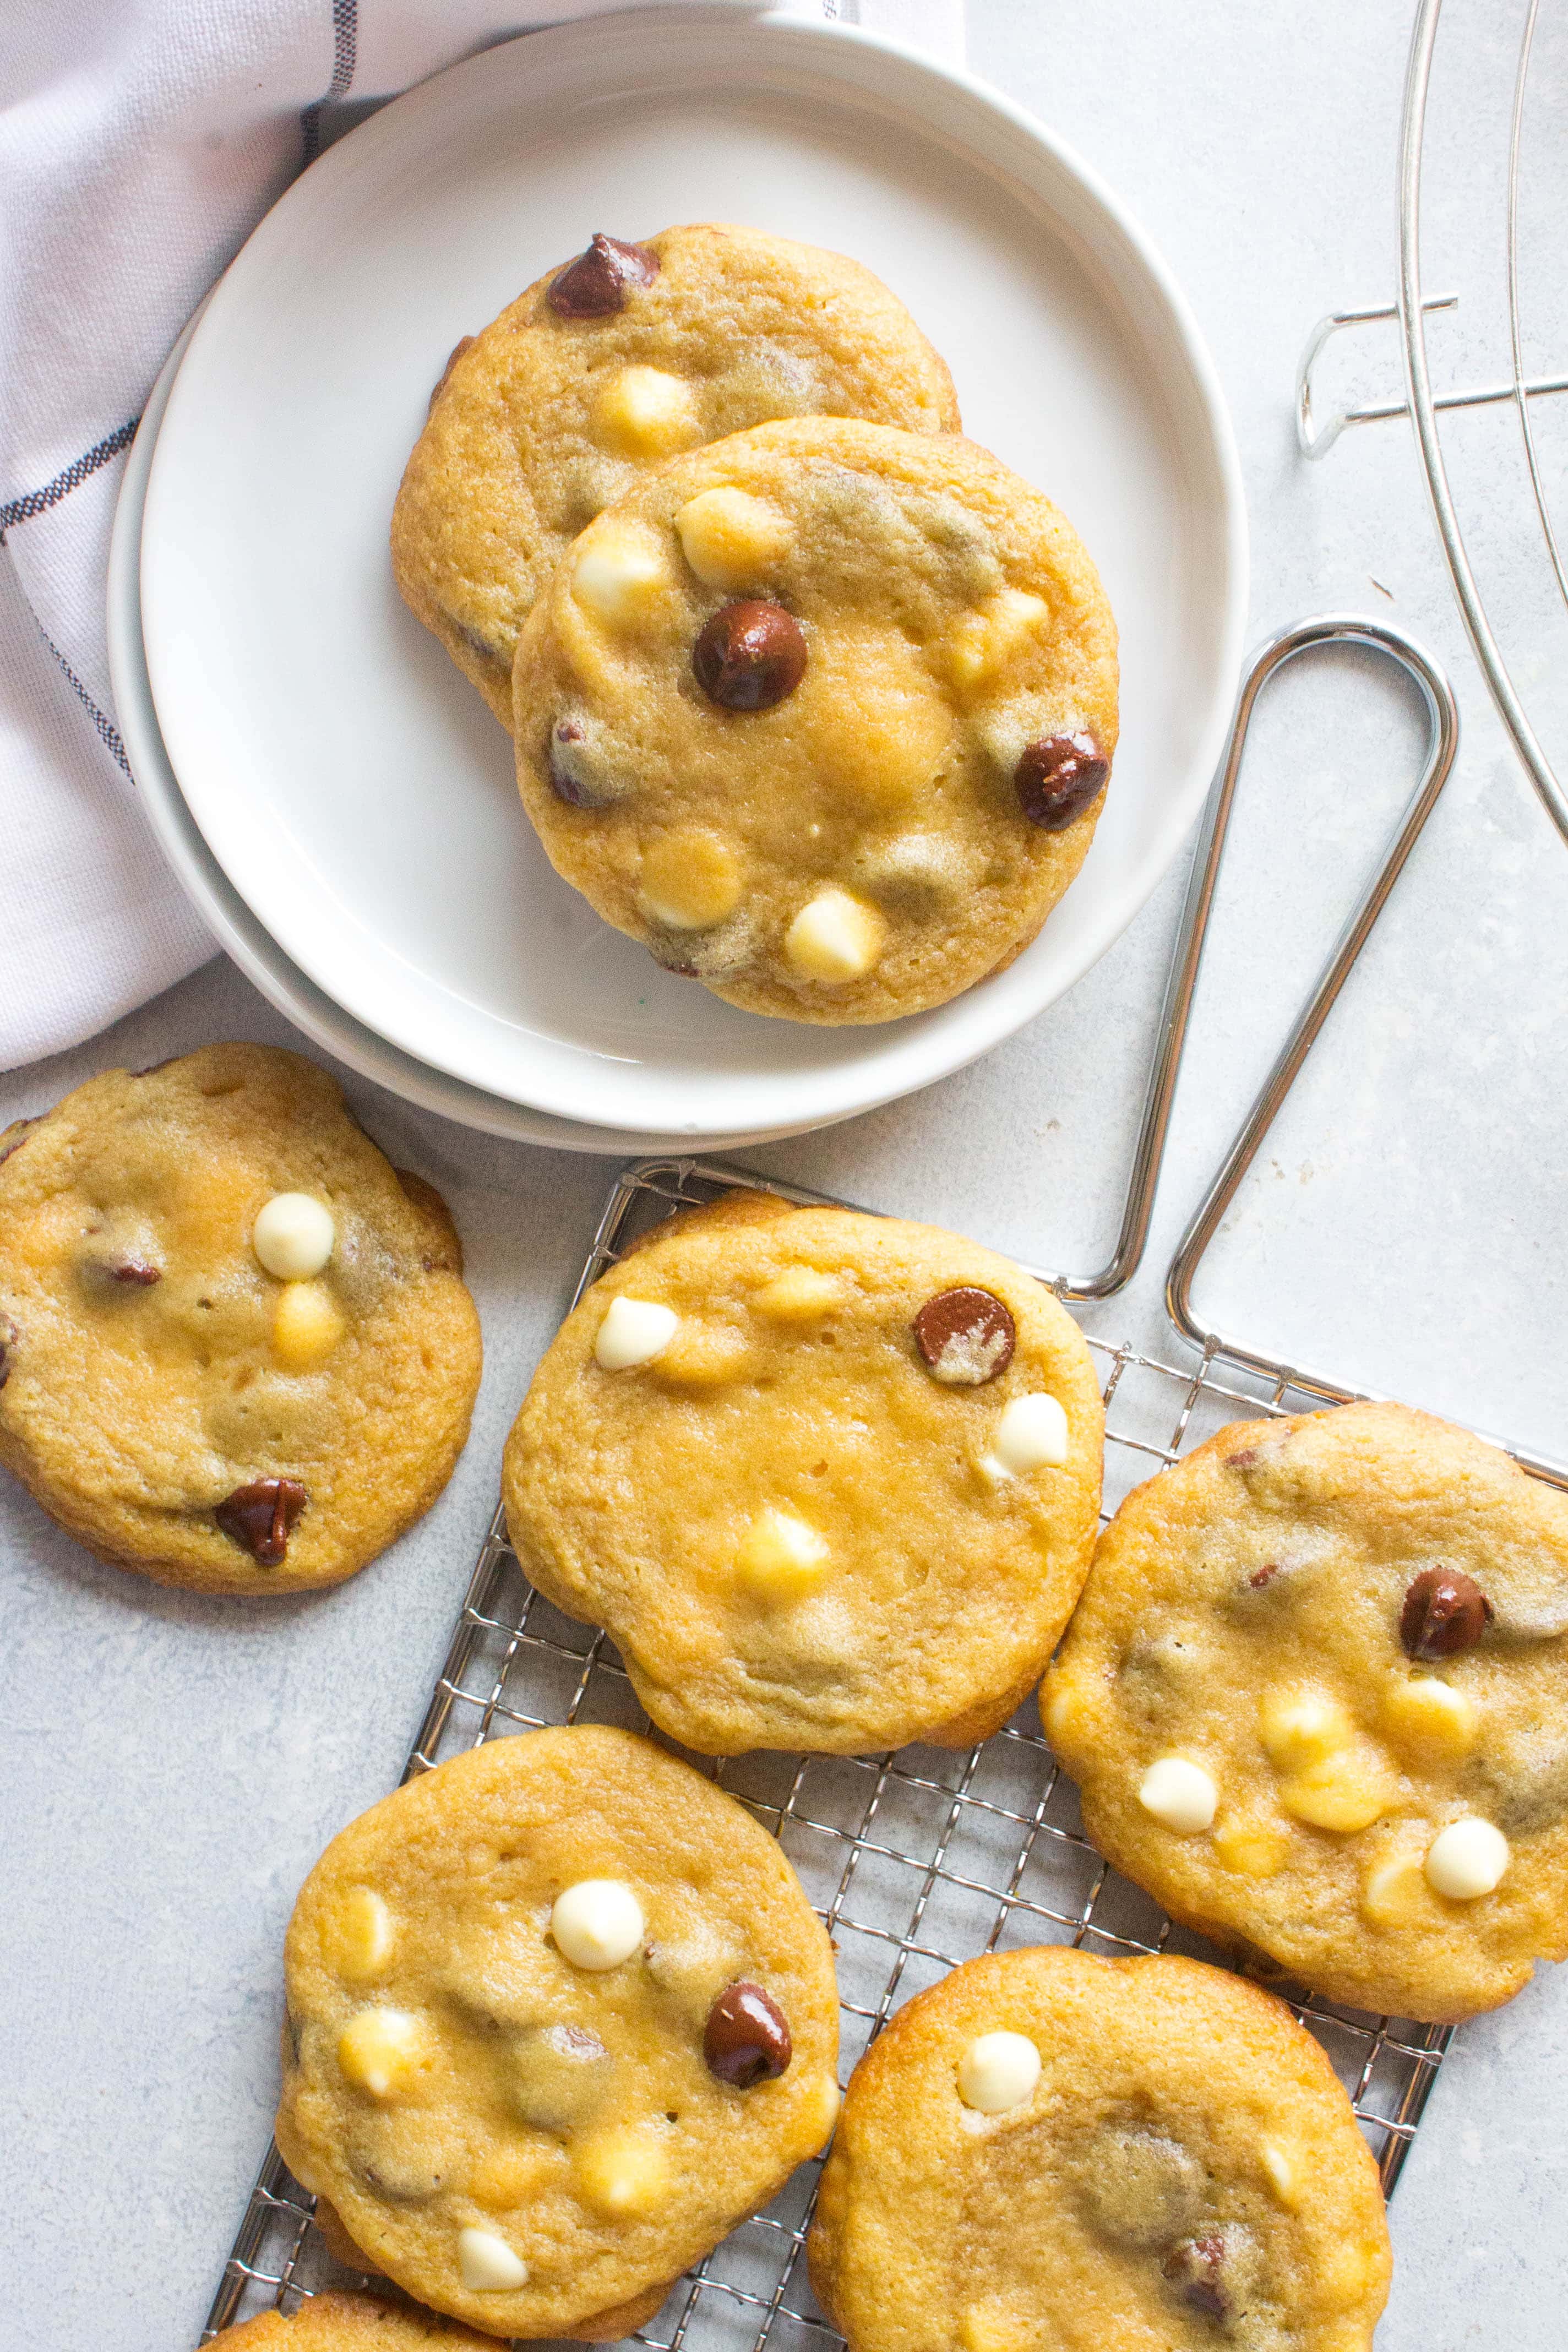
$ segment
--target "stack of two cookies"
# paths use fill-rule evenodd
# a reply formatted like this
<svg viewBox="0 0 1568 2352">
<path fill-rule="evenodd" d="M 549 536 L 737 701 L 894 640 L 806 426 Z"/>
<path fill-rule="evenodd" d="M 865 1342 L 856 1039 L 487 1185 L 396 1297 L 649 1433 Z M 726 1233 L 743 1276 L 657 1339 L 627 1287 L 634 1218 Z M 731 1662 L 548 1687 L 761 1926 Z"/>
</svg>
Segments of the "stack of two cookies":
<svg viewBox="0 0 1568 2352">
<path fill-rule="evenodd" d="M 894 295 L 844 257 L 745 228 L 699 225 L 631 244 L 601 236 L 454 352 L 397 496 L 394 565 L 402 594 L 513 733 L 521 800 L 552 863 L 607 921 L 643 943 L 660 963 L 752 1012 L 820 1023 L 878 1022 L 942 1003 L 1011 961 L 1033 937 L 1088 855 L 1116 745 L 1115 629 L 1094 567 L 1069 523 L 1040 492 L 962 436 L 949 371 Z"/>
</svg>

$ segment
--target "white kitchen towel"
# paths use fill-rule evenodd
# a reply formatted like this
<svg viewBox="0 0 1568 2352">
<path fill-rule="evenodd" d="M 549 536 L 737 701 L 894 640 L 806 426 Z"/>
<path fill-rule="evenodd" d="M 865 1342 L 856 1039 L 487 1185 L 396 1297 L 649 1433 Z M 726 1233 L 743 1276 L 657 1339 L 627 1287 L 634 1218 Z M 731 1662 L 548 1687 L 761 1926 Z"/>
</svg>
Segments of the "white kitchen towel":
<svg viewBox="0 0 1568 2352">
<path fill-rule="evenodd" d="M 206 961 L 215 944 L 168 872 L 138 806 L 110 695 L 105 637 L 105 573 L 114 505 L 142 403 L 184 321 L 266 210 L 322 146 L 384 100 L 460 58 L 530 26 L 579 17 L 638 0 L 24 0 L 0 3 L 0 1068 L 19 1066 L 90 1035 Z M 787 0 L 792 9 L 903 37 L 952 62 L 963 62 L 963 0 Z"/>
</svg>

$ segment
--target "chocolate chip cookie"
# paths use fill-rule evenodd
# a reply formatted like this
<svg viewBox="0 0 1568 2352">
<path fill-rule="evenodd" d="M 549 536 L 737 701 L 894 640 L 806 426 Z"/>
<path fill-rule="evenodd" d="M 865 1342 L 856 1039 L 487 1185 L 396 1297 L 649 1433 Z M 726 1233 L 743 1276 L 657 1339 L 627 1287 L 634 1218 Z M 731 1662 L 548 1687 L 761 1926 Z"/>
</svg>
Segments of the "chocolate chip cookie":
<svg viewBox="0 0 1568 2352">
<path fill-rule="evenodd" d="M 330 2202 L 353 2246 L 412 2295 L 495 2336 L 602 2337 L 627 2333 L 657 2309 L 672 2280 L 779 2189 L 795 2165 L 823 2146 L 837 2115 L 837 1997 L 827 1939 L 778 1845 L 736 1801 L 652 1744 L 614 1728 L 580 1726 L 500 1738 L 456 1757 L 386 1798 L 335 1838 L 304 1885 L 286 1938 L 287 2016 L 277 2143 L 299 2180 Z"/>
<path fill-rule="evenodd" d="M 807 418 L 761 426 L 666 463 L 583 531 L 528 619 L 513 671 L 519 790 L 552 863 L 609 923 L 644 943 L 658 961 L 752 1012 L 826 1024 L 880 1022 L 944 1003 L 1011 961 L 1033 938 L 1083 865 L 1103 802 L 1118 733 L 1116 630 L 1095 569 L 1071 526 L 1047 499 L 972 442 L 861 422 Z"/>
<path fill-rule="evenodd" d="M 330 1076 L 291 1052 L 224 1044 L 141 1073 L 108 1071 L 0 1138 L 0 1457 L 63 1527 L 102 1559 L 171 1583 L 223 1593 L 267 1594 L 334 1583 L 365 1565 L 429 1507 L 447 1482 L 466 1437 L 479 1373 L 479 1318 L 461 1277 L 461 1247 L 443 1202 L 420 1178 L 397 1173 L 356 1125 Z"/>
<path fill-rule="evenodd" d="M 963 1747 L 997 1728 L 1020 1704 L 1048 1658 L 1088 1570 L 1100 1494 L 1104 1412 L 1078 1326 L 1051 1294 L 1013 1263 L 961 1238 L 919 1224 L 739 1192 L 658 1228 L 586 1293 L 542 1358 L 505 1451 L 503 1491 L 512 1538 L 529 1576 L 560 1609 L 609 1629 L 647 1715 L 669 1736 L 710 1755 L 775 1747 L 855 1754 L 921 1739 Z"/>
<path fill-rule="evenodd" d="M 837 254 L 739 226 L 700 225 L 669 229 L 639 244 L 599 235 L 570 263 L 553 268 L 477 337 L 465 337 L 451 355 L 398 492 L 392 539 L 395 575 L 405 600 L 510 728 L 511 664 L 521 621 L 568 544 L 593 518 L 668 456 L 766 420 L 807 414 L 861 416 L 925 433 L 958 429 L 959 415 L 947 369 L 901 304 L 870 271 Z"/>
<path fill-rule="evenodd" d="M 1130 1496 L 1102 1537 L 1087 1588 L 1043 1693 L 1047 1735 L 1080 1787 L 1085 1827 L 1100 1849 L 1176 1916 L 1339 2000 L 1422 2021 L 1455 2021 L 1505 2001 L 1529 1979 L 1534 1960 L 1568 1958 L 1568 1499 L 1468 1433 L 1395 1404 L 1355 1404 L 1302 1417 L 1234 1424 Z"/>
<path fill-rule="evenodd" d="M 815 2293 L 857 2352 L 1368 2352 L 1387 2294 L 1392 2262 L 1377 2170 L 1327 2056 L 1279 2000 L 1224 1971 L 1176 1957 L 1102 1960 L 1066 1948 L 1042 1948 L 972 1959 L 901 2010 L 854 2071 L 822 2184 L 808 2252 Z"/>
<path fill-rule="evenodd" d="M 404 2305 L 394 2305 L 363 2294 L 326 2292 L 311 2295 L 289 2316 L 274 2309 L 223 2332 L 215 2340 L 224 2352 L 493 2352 L 493 2337 L 480 2336 L 437 2315 Z"/>
</svg>

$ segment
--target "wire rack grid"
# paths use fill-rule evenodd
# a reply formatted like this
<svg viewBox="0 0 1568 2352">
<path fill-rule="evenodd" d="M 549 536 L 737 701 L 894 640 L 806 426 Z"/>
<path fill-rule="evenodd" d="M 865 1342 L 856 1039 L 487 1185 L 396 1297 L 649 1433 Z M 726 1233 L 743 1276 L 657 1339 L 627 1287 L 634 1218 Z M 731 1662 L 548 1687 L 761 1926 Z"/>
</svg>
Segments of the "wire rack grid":
<svg viewBox="0 0 1568 2352">
<path fill-rule="evenodd" d="M 1075 1794 L 1042 1738 L 1031 1702 L 1008 1727 L 966 1753 L 918 1747 L 865 1759 L 762 1753 L 721 1760 L 690 1758 L 779 1837 L 835 1944 L 846 2074 L 900 2003 L 970 1956 L 1040 1942 L 1064 1942 L 1111 1956 L 1179 1950 L 1220 1959 L 1112 1870 L 1083 1835 Z M 650 1731 L 608 1637 L 560 1614 L 530 1588 L 496 1511 L 404 1778 L 489 1738 L 559 1723 L 597 1720 Z M 743 2223 L 683 2280 L 636 2340 L 658 2352 L 823 2352 L 839 2341 L 811 2298 L 803 2256 L 819 2170 L 803 2166 L 768 2210 Z M 1212 1350 L 1185 1370 L 1086 1334 L 1107 1402 L 1106 1516 L 1130 1490 L 1228 1422 L 1289 1411 L 1288 1380 L 1221 1379 Z M 1436 2077 L 1451 2030 L 1364 2015 L 1287 1990 L 1293 2010 L 1330 2053 L 1392 2192 Z M 204 2335 L 273 2305 L 288 2311 L 325 2284 L 353 2283 L 333 2262 L 312 2220 L 312 2202 L 271 2148 L 256 2184 Z M 614 1187 L 574 1297 L 659 1219 L 737 1186 L 771 1190 L 812 1205 L 825 1197 L 736 1171 L 682 1160 L 643 1162 L 626 1171 Z"/>
</svg>

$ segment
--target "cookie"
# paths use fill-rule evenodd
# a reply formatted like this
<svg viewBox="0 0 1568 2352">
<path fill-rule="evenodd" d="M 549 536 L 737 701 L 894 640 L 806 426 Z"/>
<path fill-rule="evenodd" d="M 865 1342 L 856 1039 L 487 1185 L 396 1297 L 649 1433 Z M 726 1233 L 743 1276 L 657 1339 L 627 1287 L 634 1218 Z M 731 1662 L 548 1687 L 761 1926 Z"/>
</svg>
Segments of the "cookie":
<svg viewBox="0 0 1568 2352">
<path fill-rule="evenodd" d="M 101 1559 L 172 1584 L 226 1594 L 268 1594 L 336 1583 L 384 1550 L 442 1491 L 465 1441 L 479 1373 L 479 1318 L 461 1277 L 461 1244 L 440 1197 L 419 1178 L 396 1172 L 349 1115 L 336 1082 L 314 1065 L 279 1048 L 215 1045 L 146 1072 L 107 1071 L 0 1139 L 0 1457 L 61 1525 Z"/>
<path fill-rule="evenodd" d="M 808 2252 L 813 2288 L 854 2352 L 1367 2352 L 1387 2294 L 1392 2260 L 1377 2170 L 1326 2054 L 1276 1998 L 1216 1969 L 1177 1958 L 1102 1960 L 1066 1948 L 1037 1948 L 970 1960 L 900 2011 L 855 2070 L 822 2182 Z"/>
<path fill-rule="evenodd" d="M 225 2352 L 493 2352 L 493 2341 L 432 2313 L 405 2305 L 393 2305 L 365 2295 L 328 2291 L 310 2295 L 289 2316 L 274 2309 L 222 2332 L 214 2341 Z"/>
<path fill-rule="evenodd" d="M 770 419 L 816 413 L 864 417 L 924 433 L 958 429 L 959 415 L 948 370 L 900 303 L 871 272 L 840 255 L 739 226 L 676 226 L 638 245 L 596 235 L 584 254 L 547 273 L 477 337 L 465 337 L 451 355 L 399 490 L 391 534 L 395 575 L 405 600 L 510 729 L 511 664 L 522 620 L 568 545 L 594 517 L 668 456 Z"/>
<path fill-rule="evenodd" d="M 1568 1958 L 1568 1500 L 1470 1433 L 1396 1404 L 1355 1404 L 1296 1418 L 1234 1424 L 1129 1496 L 1102 1537 L 1087 1588 L 1043 1693 L 1050 1744 L 1080 1787 L 1085 1827 L 1097 1846 L 1178 1918 L 1342 2002 L 1426 2021 L 1455 2021 L 1506 2000 L 1528 1980 L 1535 1959 Z"/>
<path fill-rule="evenodd" d="M 587 1726 L 505 1737 L 458 1756 L 389 1796 L 335 1838 L 304 1885 L 287 1936 L 284 2077 L 276 2138 L 295 2177 L 330 2203 L 353 2247 L 418 2300 L 498 2336 L 600 2338 L 626 2333 L 658 2308 L 671 2281 L 772 2195 L 826 2138 L 836 2114 L 837 1995 L 827 1939 L 779 1846 L 736 1801 L 652 1744 L 617 1729 Z"/>
<path fill-rule="evenodd" d="M 647 1713 L 669 1736 L 710 1755 L 769 1747 L 856 1754 L 918 1740 L 965 1747 L 1006 1721 L 1047 1661 L 1086 1574 L 1096 1529 L 1104 1416 L 1088 1351 L 1072 1318 L 1032 1276 L 980 1245 L 923 1225 L 740 1192 L 668 1223 L 591 1287 L 544 1354 L 506 1448 L 502 1487 L 512 1539 L 528 1575 L 558 1608 L 609 1630 Z"/>
<path fill-rule="evenodd" d="M 513 671 L 517 772 L 525 807 L 554 866 L 606 920 L 731 1003 L 768 1015 L 829 1024 L 880 1022 L 944 1003 L 1009 961 L 1032 940 L 1084 862 L 1100 813 L 1118 733 L 1116 632 L 1095 568 L 1072 528 L 1047 498 L 972 442 L 861 422 L 807 418 L 758 427 L 666 463 L 585 530 L 529 616 Z"/>
</svg>

